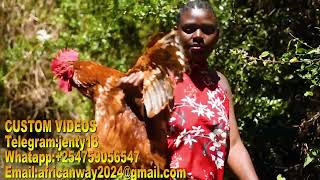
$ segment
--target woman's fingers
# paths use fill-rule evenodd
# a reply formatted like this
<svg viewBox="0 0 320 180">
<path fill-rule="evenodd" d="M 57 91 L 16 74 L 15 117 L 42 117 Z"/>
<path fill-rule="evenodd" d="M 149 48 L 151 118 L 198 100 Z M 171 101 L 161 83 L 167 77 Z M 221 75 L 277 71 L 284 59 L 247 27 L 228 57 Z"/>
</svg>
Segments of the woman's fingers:
<svg viewBox="0 0 320 180">
<path fill-rule="evenodd" d="M 142 83 L 144 77 L 144 73 L 142 71 L 138 71 L 138 72 L 133 73 L 128 76 L 122 77 L 120 80 L 121 83 L 127 83 L 131 84 L 135 86 L 137 86 L 141 83 Z"/>
<path fill-rule="evenodd" d="M 142 83 L 142 82 L 144 78 L 144 73 L 143 72 L 139 72 L 141 73 L 137 74 L 136 81 L 135 79 L 134 86 L 137 86 Z"/>
<path fill-rule="evenodd" d="M 129 76 L 129 78 L 128 83 L 133 84 L 135 84 L 133 83 L 137 80 L 138 74 L 139 73 L 135 73 Z"/>
</svg>

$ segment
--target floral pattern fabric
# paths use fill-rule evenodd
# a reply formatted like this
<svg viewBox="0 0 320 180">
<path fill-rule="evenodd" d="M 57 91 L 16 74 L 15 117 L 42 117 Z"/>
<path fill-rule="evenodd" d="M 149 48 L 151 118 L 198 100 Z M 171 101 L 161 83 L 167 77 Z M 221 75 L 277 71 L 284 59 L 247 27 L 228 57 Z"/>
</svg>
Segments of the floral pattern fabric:
<svg viewBox="0 0 320 180">
<path fill-rule="evenodd" d="M 229 111 L 229 102 L 225 92 L 220 86 L 219 83 L 210 83 L 210 74 L 208 73 L 203 74 L 199 73 L 193 76 L 185 74 L 183 76 L 183 80 L 176 83 L 175 92 L 175 102 L 171 118 L 169 122 L 170 128 L 170 133 L 168 137 L 168 144 L 171 155 L 171 168 L 183 168 L 187 170 L 187 174 L 190 179 L 223 179 L 225 159 L 227 150 L 227 145 L 229 142 L 229 123 L 228 119 Z"/>
</svg>

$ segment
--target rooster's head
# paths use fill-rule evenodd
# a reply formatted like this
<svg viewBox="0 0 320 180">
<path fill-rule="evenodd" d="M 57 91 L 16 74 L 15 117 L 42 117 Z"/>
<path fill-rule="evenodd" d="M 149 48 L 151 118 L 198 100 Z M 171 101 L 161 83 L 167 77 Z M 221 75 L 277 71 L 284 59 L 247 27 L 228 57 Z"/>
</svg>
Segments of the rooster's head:
<svg viewBox="0 0 320 180">
<path fill-rule="evenodd" d="M 65 49 L 60 51 L 56 57 L 54 57 L 51 63 L 51 69 L 54 74 L 58 79 L 59 77 L 59 86 L 63 91 L 67 92 L 72 90 L 72 84 L 71 86 L 72 81 L 73 73 L 74 75 L 73 63 L 78 60 L 79 56 L 79 54 L 77 51 L 70 49 Z"/>
</svg>

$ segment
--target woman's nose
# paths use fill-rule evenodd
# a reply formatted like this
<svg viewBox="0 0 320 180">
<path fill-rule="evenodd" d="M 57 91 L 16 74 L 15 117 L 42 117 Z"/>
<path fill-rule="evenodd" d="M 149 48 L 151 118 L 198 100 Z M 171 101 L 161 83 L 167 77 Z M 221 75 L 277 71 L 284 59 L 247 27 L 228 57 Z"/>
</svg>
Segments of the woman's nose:
<svg viewBox="0 0 320 180">
<path fill-rule="evenodd" d="M 198 28 L 194 33 L 194 37 L 203 37 L 203 34 L 200 28 Z"/>
<path fill-rule="evenodd" d="M 203 34 L 200 28 L 199 28 L 194 32 L 193 37 L 192 37 L 194 42 L 203 42 L 204 41 Z"/>
</svg>

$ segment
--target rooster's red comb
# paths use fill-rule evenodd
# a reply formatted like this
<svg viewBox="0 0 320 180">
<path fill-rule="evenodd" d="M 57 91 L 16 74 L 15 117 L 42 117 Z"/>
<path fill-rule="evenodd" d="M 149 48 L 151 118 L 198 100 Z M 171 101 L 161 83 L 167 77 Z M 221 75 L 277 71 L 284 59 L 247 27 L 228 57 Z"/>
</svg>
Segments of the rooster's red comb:
<svg viewBox="0 0 320 180">
<path fill-rule="evenodd" d="M 79 56 L 79 55 L 78 51 L 77 51 L 73 49 L 63 49 L 62 51 L 61 49 L 56 57 L 56 59 L 64 61 L 74 61 L 78 60 Z"/>
</svg>

